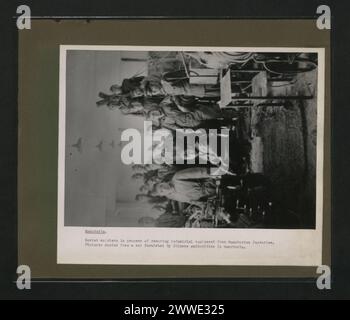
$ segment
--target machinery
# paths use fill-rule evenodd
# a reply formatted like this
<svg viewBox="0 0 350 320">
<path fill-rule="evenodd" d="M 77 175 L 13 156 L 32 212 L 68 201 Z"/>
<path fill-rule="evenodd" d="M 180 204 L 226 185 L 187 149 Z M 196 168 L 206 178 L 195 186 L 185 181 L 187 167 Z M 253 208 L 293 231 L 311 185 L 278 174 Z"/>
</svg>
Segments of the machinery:
<svg viewBox="0 0 350 320">
<path fill-rule="evenodd" d="M 266 226 L 272 214 L 273 205 L 268 196 L 268 184 L 264 182 L 264 177 L 260 175 L 255 175 L 250 173 L 239 177 L 235 177 L 236 182 L 228 180 L 222 177 L 216 178 L 216 194 L 207 200 L 201 208 L 195 205 L 190 205 L 185 211 L 188 218 L 186 223 L 186 227 L 199 228 L 257 228 Z"/>
</svg>

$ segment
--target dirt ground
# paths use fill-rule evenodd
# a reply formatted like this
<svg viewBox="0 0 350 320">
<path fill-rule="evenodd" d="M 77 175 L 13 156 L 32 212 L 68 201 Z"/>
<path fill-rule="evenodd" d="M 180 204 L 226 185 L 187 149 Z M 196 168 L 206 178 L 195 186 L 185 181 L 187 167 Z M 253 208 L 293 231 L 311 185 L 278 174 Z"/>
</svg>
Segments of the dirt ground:
<svg viewBox="0 0 350 320">
<path fill-rule="evenodd" d="M 250 128 L 251 148 L 251 170 L 255 172 L 263 172 L 271 181 L 271 196 L 276 210 L 276 227 L 309 228 L 314 228 L 315 224 L 316 172 L 317 100 L 317 70 L 299 74 L 290 82 L 274 82 L 268 85 L 268 93 L 275 96 L 300 96 L 313 97 L 309 99 L 304 99 L 284 101 L 280 100 L 274 100 L 269 102 L 285 104 L 282 106 L 260 106 L 256 103 L 246 115 L 246 124 Z"/>
</svg>

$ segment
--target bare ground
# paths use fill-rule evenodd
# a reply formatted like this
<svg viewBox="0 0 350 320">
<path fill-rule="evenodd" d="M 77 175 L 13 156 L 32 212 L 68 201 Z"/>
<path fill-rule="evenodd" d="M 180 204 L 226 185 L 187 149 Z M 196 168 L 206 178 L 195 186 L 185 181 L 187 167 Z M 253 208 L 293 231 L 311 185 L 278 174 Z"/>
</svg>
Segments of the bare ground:
<svg viewBox="0 0 350 320">
<path fill-rule="evenodd" d="M 269 90 L 274 96 L 313 96 L 313 99 L 291 100 L 284 106 L 254 106 L 246 119 L 249 126 L 252 140 L 251 159 L 251 165 L 252 171 L 264 173 L 271 180 L 271 194 L 276 208 L 276 227 L 287 227 L 314 228 L 315 222 L 316 170 L 316 153 L 317 87 L 317 70 L 297 75 L 291 83 L 273 83 Z"/>
</svg>

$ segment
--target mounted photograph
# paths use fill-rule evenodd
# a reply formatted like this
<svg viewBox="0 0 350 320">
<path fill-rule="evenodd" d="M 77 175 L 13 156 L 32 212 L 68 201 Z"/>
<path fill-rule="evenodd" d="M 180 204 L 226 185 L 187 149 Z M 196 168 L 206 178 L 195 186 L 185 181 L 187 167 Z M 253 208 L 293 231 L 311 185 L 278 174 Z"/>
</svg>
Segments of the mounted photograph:
<svg viewBox="0 0 350 320">
<path fill-rule="evenodd" d="M 228 251 L 232 258 L 219 259 L 220 253 L 213 254 L 213 259 L 199 264 L 231 264 L 232 259 L 238 263 L 255 264 L 257 259 L 249 256 L 258 250 L 262 252 L 278 247 L 271 261 L 277 264 L 289 262 L 287 256 L 277 261 L 275 255 L 287 248 L 300 254 L 300 259 L 288 263 L 310 264 L 312 260 L 320 259 L 322 243 L 324 75 L 324 50 L 315 48 L 261 48 L 94 46 L 65 46 L 60 47 L 60 100 L 58 188 L 58 234 L 59 260 L 83 264 L 90 251 L 99 250 L 99 259 L 90 256 L 87 261 L 102 263 L 142 263 L 132 252 L 143 252 L 141 259 L 150 250 L 168 251 L 152 262 L 150 258 L 142 261 L 147 264 L 158 263 L 186 264 L 186 256 L 194 249 L 198 255 L 210 249 Z M 72 243 L 82 246 L 82 252 L 77 254 Z M 304 250 L 313 252 L 309 259 L 304 257 Z M 103 258 L 113 248 L 115 256 Z M 168 260 L 168 255 L 175 255 L 173 259 Z M 313 241 L 309 246 L 305 241 Z"/>
</svg>

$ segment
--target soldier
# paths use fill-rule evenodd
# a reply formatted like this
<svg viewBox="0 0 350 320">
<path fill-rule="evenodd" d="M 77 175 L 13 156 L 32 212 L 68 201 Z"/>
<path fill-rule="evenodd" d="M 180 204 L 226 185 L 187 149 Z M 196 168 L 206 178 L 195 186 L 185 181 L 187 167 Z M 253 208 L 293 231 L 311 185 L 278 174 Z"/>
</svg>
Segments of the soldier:
<svg viewBox="0 0 350 320">
<path fill-rule="evenodd" d="M 128 94 L 133 98 L 143 96 L 180 96 L 178 95 L 187 96 L 192 96 L 201 98 L 208 97 L 220 97 L 220 92 L 219 87 L 215 85 L 191 84 L 188 79 L 182 79 L 171 81 L 164 80 L 164 77 L 152 75 L 154 76 L 141 77 L 126 79 L 124 79 L 122 85 L 113 85 L 110 91 L 119 93 Z"/>
<path fill-rule="evenodd" d="M 183 107 L 180 109 L 178 105 L 168 99 L 164 99 L 160 104 L 160 108 L 151 110 L 147 114 L 147 119 L 152 121 L 153 125 L 157 127 L 161 127 L 173 130 L 185 128 L 200 128 L 205 127 L 205 122 L 209 120 L 226 119 L 228 115 L 223 112 L 217 104 L 207 105 L 197 104 L 191 109 Z"/>
<path fill-rule="evenodd" d="M 212 176 L 209 168 L 201 167 L 194 167 L 178 171 L 169 182 L 163 182 L 155 185 L 152 193 L 167 197 L 169 199 L 184 203 L 194 204 L 198 206 L 203 207 L 205 200 L 210 197 L 216 195 L 216 186 L 214 176 Z"/>
</svg>

